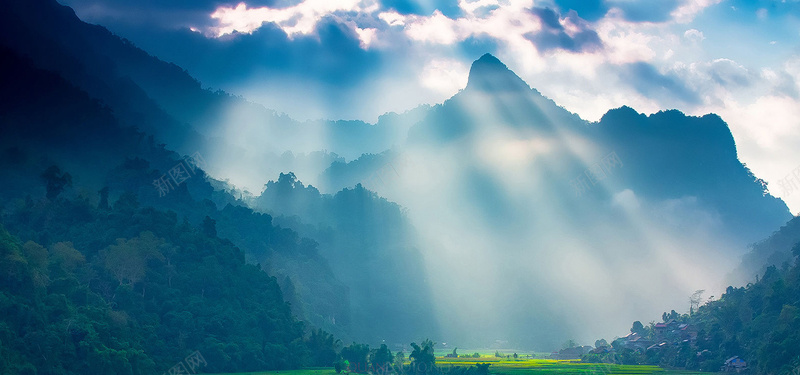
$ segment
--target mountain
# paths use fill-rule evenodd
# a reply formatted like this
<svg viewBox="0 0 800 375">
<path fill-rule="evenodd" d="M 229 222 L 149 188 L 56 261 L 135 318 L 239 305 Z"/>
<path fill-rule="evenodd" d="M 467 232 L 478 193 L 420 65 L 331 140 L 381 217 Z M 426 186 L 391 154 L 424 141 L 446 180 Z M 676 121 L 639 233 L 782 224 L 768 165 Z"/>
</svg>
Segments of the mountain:
<svg viewBox="0 0 800 375">
<path fill-rule="evenodd" d="M 471 65 L 466 90 L 477 90 L 485 92 L 500 93 L 523 93 L 530 91 L 530 87 L 519 77 L 497 58 L 488 53 L 482 56 Z"/>
<path fill-rule="evenodd" d="M 313 180 L 333 161 L 340 157 L 355 158 L 366 152 L 380 152 L 392 146 L 414 119 L 403 120 L 403 115 L 384 116 L 377 124 L 368 124 L 361 121 L 296 121 L 284 115 L 219 90 L 209 90 L 180 67 L 158 59 L 138 48 L 130 41 L 116 36 L 101 26 L 88 24 L 80 20 L 71 8 L 61 5 L 56 0 L 6 1 L 0 3 L 4 12 L 0 15 L 0 43 L 33 61 L 40 68 L 58 73 L 69 82 L 114 109 L 115 115 L 121 123 L 141 129 L 172 149 L 185 154 L 201 152 L 209 162 L 208 170 L 220 179 L 231 178 L 243 180 L 252 188 L 260 188 L 272 176 L 291 170 L 307 180 Z M 241 169 L 233 166 L 244 165 Z"/>
<path fill-rule="evenodd" d="M 0 189 L 3 211 L 0 221 L 23 241 L 34 240 L 45 246 L 58 242 L 71 241 L 78 245 L 73 232 L 47 236 L 49 221 L 71 219 L 68 213 L 47 213 L 57 218 L 41 222 L 25 223 L 15 214 L 25 215 L 31 204 L 45 198 L 51 200 L 61 197 L 84 200 L 87 205 L 110 204 L 132 194 L 139 206 L 171 211 L 180 219 L 199 226 L 207 216 L 215 221 L 219 236 L 233 240 L 250 263 L 270 265 L 269 274 L 293 280 L 296 313 L 300 317 L 347 339 L 350 313 L 347 288 L 331 273 L 327 261 L 318 254 L 315 243 L 288 229 L 275 226 L 270 216 L 254 213 L 227 191 L 212 187 L 218 183 L 210 179 L 199 169 L 190 175 L 195 175 L 161 195 L 152 183 L 163 177 L 186 160 L 136 128 L 126 126 L 106 103 L 98 101 L 57 73 L 39 69 L 31 60 L 3 47 L 0 62 L 3 83 L 0 87 L 0 167 L 4 188 Z M 83 239 L 94 246 L 108 246 L 100 239 Z M 51 174 L 52 183 L 43 180 L 42 174 L 54 168 L 57 172 Z M 79 232 L 78 236 L 92 236 L 91 231 Z M 128 232 L 124 238 L 135 237 L 139 232 Z M 53 204 L 44 206 L 54 210 L 60 206 Z M 330 324 L 331 319 L 338 321 L 338 325 Z"/>
<path fill-rule="evenodd" d="M 391 336 L 398 342 L 414 339 L 432 324 L 420 324 L 417 330 L 406 327 L 421 314 L 394 313 L 393 320 L 383 326 L 387 329 L 368 332 L 362 325 L 354 332 L 353 318 L 377 322 L 387 307 L 412 299 L 395 288 L 381 301 L 367 301 L 361 292 L 353 304 L 350 288 L 362 291 L 398 280 L 396 273 L 378 283 L 348 279 L 348 286 L 339 279 L 351 273 L 342 267 L 342 259 L 357 259 L 356 254 L 339 253 L 343 239 L 339 237 L 336 250 L 326 246 L 325 256 L 337 261 L 336 275 L 318 249 L 317 242 L 273 221 L 272 216 L 254 212 L 238 199 L 247 193 L 201 172 L 162 195 L 152 184 L 187 158 L 197 154 L 207 170 L 223 164 L 217 150 L 221 148 L 241 162 L 241 150 L 205 134 L 208 116 L 197 111 L 226 111 L 233 106 L 256 118 L 279 119 L 289 125 L 271 124 L 283 132 L 282 137 L 291 137 L 292 127 L 324 126 L 332 140 L 356 146 L 374 141 L 371 135 L 377 127 L 358 122 L 336 121 L 302 124 L 222 92 L 209 92 L 180 68 L 158 60 L 98 26 L 82 23 L 70 9 L 51 1 L 5 3 L 2 45 L 3 84 L 0 120 L 3 180 L 10 182 L 0 192 L 4 208 L 26 198 L 27 191 L 34 201 L 51 193 L 40 175 L 51 167 L 59 168 L 55 178 L 70 176 L 70 185 L 59 187 L 57 196 L 73 199 L 78 194 L 97 205 L 100 200 L 112 203 L 133 193 L 139 206 L 175 212 L 179 218 L 199 227 L 206 218 L 215 221 L 215 233 L 239 246 L 246 260 L 276 278 L 295 315 L 312 327 L 323 328 L 344 340 L 378 340 Z M 276 155 L 259 154 L 251 155 L 258 163 L 277 164 L 270 167 L 295 166 L 305 171 L 343 159 L 332 152 L 317 151 L 306 154 L 287 152 Z M 418 117 L 424 106 L 405 115 L 390 114 L 380 117 L 390 133 L 406 125 L 405 117 Z M 4 223 L 25 242 L 33 237 L 29 231 L 45 230 L 35 226 L 17 225 L 18 216 L 4 216 Z M 36 239 L 44 245 L 72 238 L 60 236 Z M 262 179 L 245 164 L 245 172 Z M 367 193 L 364 200 L 378 200 Z M 322 236 L 322 231 L 308 233 Z"/>
<path fill-rule="evenodd" d="M 731 279 L 740 282 L 733 285 L 742 284 L 752 281 L 756 277 L 766 272 L 766 269 L 771 266 L 783 268 L 787 265 L 791 265 L 795 259 L 796 254 L 793 254 L 793 248 L 800 240 L 800 218 L 795 217 L 776 231 L 769 237 L 750 246 L 750 250 L 742 257 L 741 263 L 732 273 Z"/>
<path fill-rule="evenodd" d="M 480 137 L 493 137 L 502 132 L 509 132 L 519 139 L 538 139 L 555 138 L 565 152 L 549 160 L 550 165 L 558 165 L 578 175 L 588 167 L 586 160 L 596 161 L 603 156 L 586 152 L 590 145 L 608 152 L 613 150 L 626 166 L 615 173 L 624 186 L 645 197 L 663 200 L 695 197 L 715 213 L 740 244 L 749 244 L 765 237 L 792 217 L 784 203 L 768 194 L 765 183 L 754 176 L 738 159 L 735 142 L 727 124 L 714 114 L 698 118 L 687 116 L 676 110 L 666 111 L 647 116 L 627 107 L 611 110 L 596 123 L 586 122 L 533 90 L 494 56 L 486 54 L 472 64 L 466 88 L 442 104 L 434 107 L 428 115 L 410 130 L 407 148 L 411 149 L 419 145 L 461 145 L 474 148 Z M 571 137 L 586 142 L 582 149 L 570 149 Z M 466 155 L 470 150 L 459 148 Z M 556 181 L 560 176 L 550 175 Z"/>
<path fill-rule="evenodd" d="M 620 314 L 632 316 L 631 310 L 655 311 L 667 301 L 682 301 L 696 289 L 720 290 L 735 280 L 726 278 L 749 246 L 793 218 L 783 201 L 770 195 L 766 185 L 739 161 L 734 139 L 726 123 L 716 115 L 693 117 L 674 110 L 645 115 L 627 107 L 610 110 L 599 122 L 586 122 L 532 89 L 494 56 L 485 55 L 473 63 L 466 88 L 436 107 L 410 129 L 407 142 L 387 153 L 368 155 L 350 163 L 332 165 L 323 177 L 342 185 L 359 183 L 404 206 L 420 234 L 423 252 L 429 267 L 438 271 L 429 279 L 440 310 L 447 311 L 442 334 L 452 341 L 478 342 L 480 337 L 500 337 L 523 346 L 546 342 L 553 348 L 566 331 L 579 338 L 586 332 L 581 322 L 617 321 Z M 488 323 L 465 334 L 462 328 L 478 320 Z M 637 301 L 637 306 L 621 306 L 602 301 Z M 521 325 L 537 335 L 531 338 L 514 330 Z M 581 282 L 590 273 L 597 284 L 589 288 Z M 652 286 L 651 290 L 641 291 L 638 281 Z M 455 291 L 448 287 L 454 280 L 462 280 Z M 547 306 L 558 300 L 558 312 Z M 470 298 L 474 294 L 488 296 L 476 301 Z M 587 312 L 587 303 L 596 308 Z"/>
<path fill-rule="evenodd" d="M 243 252 L 241 257 L 276 279 L 295 315 L 313 327 L 323 328 L 346 340 L 395 342 L 430 331 L 436 340 L 479 346 L 494 340 L 548 351 L 568 338 L 587 339 L 616 332 L 635 317 L 652 314 L 683 301 L 694 289 L 717 288 L 749 243 L 760 240 L 791 218 L 788 210 L 737 158 L 735 142 L 726 124 L 717 116 L 690 117 L 674 110 L 645 115 L 627 107 L 611 110 L 597 123 L 586 122 L 533 89 L 502 62 L 488 53 L 473 63 L 466 87 L 442 104 L 382 116 L 376 125 L 357 121 L 297 121 L 223 92 L 208 91 L 179 67 L 163 62 L 98 26 L 82 23 L 71 10 L 51 0 L 4 1 L 0 25 L 4 65 L 2 129 L 3 178 L 11 183 L 2 191 L 5 227 L 22 241 L 33 240 L 45 247 L 79 237 L 91 237 L 91 231 L 61 232 L 38 239 L 59 207 L 49 206 L 39 222 L 25 222 L 30 201 L 60 199 L 91 202 L 89 213 L 112 202 L 136 219 L 150 210 L 175 213 L 176 218 L 212 238 L 224 237 Z M 152 184 L 197 153 L 207 162 L 198 174 L 163 194 Z M 86 255 L 90 258 L 112 244 L 104 236 Z M 131 240 L 142 233 L 125 232 L 120 238 Z M 381 327 L 360 326 L 366 322 L 382 323 Z M 179 242 L 180 233 L 173 233 L 170 242 Z"/>
<path fill-rule="evenodd" d="M 215 220 L 201 214 L 217 211 L 209 200 L 197 201 L 210 187 L 201 169 L 194 169 L 192 177 L 161 198 L 151 182 L 185 161 L 136 129 L 121 126 L 110 108 L 101 104 L 57 74 L 36 68 L 32 61 L 3 47 L 0 61 L 0 178 L 4 183 L 0 191 L 0 294 L 0 372 L 6 374 L 79 374 L 92 373 L 147 374 L 167 371 L 191 356 L 200 355 L 205 370 L 220 372 L 297 368 L 305 361 L 304 324 L 294 318 L 276 279 L 246 261 L 244 252 L 230 241 L 217 236 Z M 286 231 L 268 224 L 258 227 L 261 232 L 278 234 Z M 285 240 L 285 252 L 298 251 L 300 247 Z M 169 210 L 168 206 L 194 209 Z M 313 248 L 304 256 L 313 259 Z"/>
<path fill-rule="evenodd" d="M 400 344 L 412 341 L 424 336 L 434 336 L 438 334 L 433 315 L 433 300 L 427 289 L 427 280 L 424 261 L 418 247 L 415 231 L 401 207 L 358 185 L 352 189 L 346 188 L 332 195 L 322 194 L 312 186 L 306 186 L 291 173 L 280 175 L 277 181 L 270 181 L 263 192 L 251 202 L 251 206 L 276 217 L 275 221 L 305 236 L 319 240 L 320 253 L 327 259 L 336 277 L 348 286 L 351 308 L 349 316 L 354 323 L 351 329 L 352 336 L 370 341 L 389 340 L 389 344 Z"/>
</svg>

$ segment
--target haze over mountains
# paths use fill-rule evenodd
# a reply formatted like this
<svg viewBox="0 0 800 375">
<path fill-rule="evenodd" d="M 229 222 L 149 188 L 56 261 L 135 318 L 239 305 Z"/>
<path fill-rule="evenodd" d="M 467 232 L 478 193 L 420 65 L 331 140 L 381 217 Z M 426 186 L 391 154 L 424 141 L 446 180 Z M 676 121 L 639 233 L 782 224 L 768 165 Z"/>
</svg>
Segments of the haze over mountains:
<svg viewBox="0 0 800 375">
<path fill-rule="evenodd" d="M 82 189 L 93 192 L 109 186 L 112 201 L 132 191 L 142 204 L 173 211 L 197 226 L 207 217 L 216 220 L 216 233 L 242 249 L 246 258 L 276 278 L 297 316 L 344 338 L 370 342 L 403 343 L 424 337 L 479 346 L 499 340 L 547 351 L 569 338 L 586 340 L 625 333 L 630 322 L 681 305 L 695 289 L 721 289 L 729 283 L 745 283 L 754 275 L 751 268 L 729 277 L 750 244 L 765 238 L 793 218 L 784 204 L 737 159 L 736 145 L 728 127 L 718 116 L 688 117 L 676 110 L 644 115 L 626 107 L 611 110 L 597 123 L 588 123 L 540 94 L 489 53 L 474 62 L 465 88 L 440 105 L 384 115 L 376 124 L 354 121 L 297 121 L 223 92 L 211 92 L 177 66 L 159 60 L 99 26 L 82 23 L 70 9 L 50 0 L 4 1 L 0 25 L 4 72 L 3 145 L 5 163 L 16 153 L 57 161 Z M 167 197 L 159 197 L 151 183 L 180 159 L 169 149 L 186 156 L 198 152 L 206 160 L 208 177 L 194 178 Z M 7 201 L 45 193 L 37 184 L 41 171 L 27 172 L 26 167 L 45 169 L 47 161 L 35 161 L 18 168 L 4 168 L 5 181 L 16 181 L 3 192 Z M 763 265 L 769 260 L 756 255 L 755 263 Z M 41 126 L 26 131 L 27 123 Z"/>
</svg>

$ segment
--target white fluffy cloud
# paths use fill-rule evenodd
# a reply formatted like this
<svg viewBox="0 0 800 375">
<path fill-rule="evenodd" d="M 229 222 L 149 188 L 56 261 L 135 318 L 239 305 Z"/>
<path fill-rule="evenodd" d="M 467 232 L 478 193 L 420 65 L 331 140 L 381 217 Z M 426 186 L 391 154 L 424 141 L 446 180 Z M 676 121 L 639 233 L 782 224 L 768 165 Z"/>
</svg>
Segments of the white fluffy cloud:
<svg viewBox="0 0 800 375">
<path fill-rule="evenodd" d="M 275 23 L 291 37 L 297 34 L 308 34 L 312 33 L 316 25 L 323 17 L 340 12 L 348 12 L 353 11 L 361 13 L 368 13 L 376 11 L 379 7 L 376 0 L 306 0 L 294 6 L 278 9 L 267 7 L 260 7 L 250 8 L 243 2 L 234 7 L 224 6 L 219 7 L 210 17 L 216 21 L 216 25 L 207 29 L 213 36 L 221 36 L 235 32 L 244 33 L 251 33 L 261 27 L 263 23 Z"/>
</svg>

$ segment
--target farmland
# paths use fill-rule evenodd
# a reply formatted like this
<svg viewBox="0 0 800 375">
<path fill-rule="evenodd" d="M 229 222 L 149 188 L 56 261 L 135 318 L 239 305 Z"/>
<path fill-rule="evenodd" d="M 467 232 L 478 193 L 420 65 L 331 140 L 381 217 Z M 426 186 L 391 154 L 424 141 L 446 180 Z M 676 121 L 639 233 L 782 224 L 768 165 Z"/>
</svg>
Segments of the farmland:
<svg viewBox="0 0 800 375">
<path fill-rule="evenodd" d="M 664 375 L 684 375 L 709 374 L 698 372 L 666 370 L 656 366 L 638 365 L 627 365 L 583 363 L 578 360 L 523 359 L 517 360 L 483 356 L 479 358 L 448 358 L 438 357 L 436 363 L 437 367 L 444 369 L 455 366 L 470 366 L 480 363 L 491 363 L 490 373 L 496 375 L 525 375 L 548 374 L 576 375 L 585 374 L 610 374 L 643 375 L 655 374 Z M 328 368 L 248 373 L 222 374 L 217 375 L 336 375 L 335 370 Z"/>
</svg>

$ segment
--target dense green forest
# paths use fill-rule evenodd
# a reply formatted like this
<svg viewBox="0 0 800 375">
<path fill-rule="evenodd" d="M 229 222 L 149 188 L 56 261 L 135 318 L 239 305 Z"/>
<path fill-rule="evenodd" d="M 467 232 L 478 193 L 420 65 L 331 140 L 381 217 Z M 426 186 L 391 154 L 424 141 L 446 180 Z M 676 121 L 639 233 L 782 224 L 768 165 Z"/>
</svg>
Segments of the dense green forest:
<svg viewBox="0 0 800 375">
<path fill-rule="evenodd" d="M 198 228 L 178 219 L 175 213 L 139 207 L 134 195 L 125 195 L 109 206 L 95 206 L 86 199 L 26 200 L 4 221 L 25 239 L 13 236 L 5 229 L 0 230 L 2 282 L 0 293 L 0 309 L 4 318 L 0 332 L 3 373 L 69 374 L 95 373 L 142 374 L 163 371 L 197 349 L 208 362 L 208 371 L 231 371 L 296 368 L 304 362 L 303 325 L 292 318 L 276 281 L 255 266 L 245 264 L 243 253 L 230 242 L 217 237 L 213 220 L 209 218 Z"/>
</svg>

